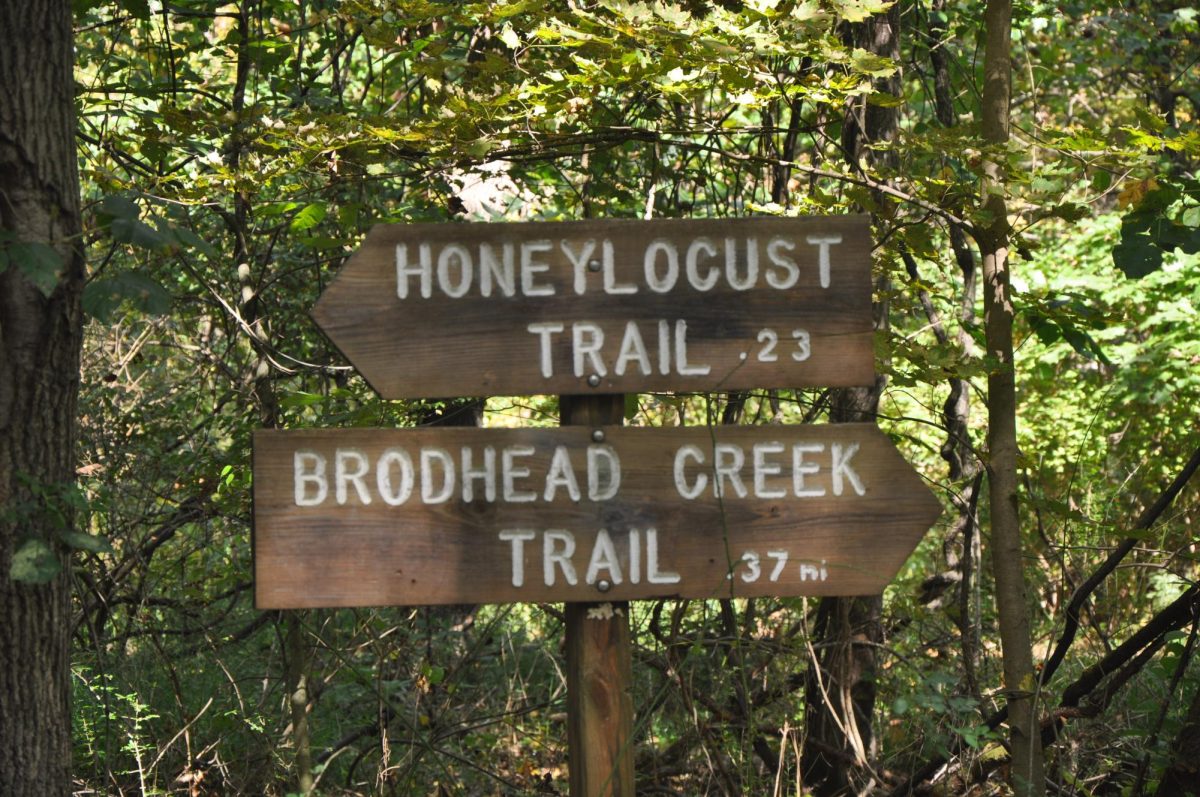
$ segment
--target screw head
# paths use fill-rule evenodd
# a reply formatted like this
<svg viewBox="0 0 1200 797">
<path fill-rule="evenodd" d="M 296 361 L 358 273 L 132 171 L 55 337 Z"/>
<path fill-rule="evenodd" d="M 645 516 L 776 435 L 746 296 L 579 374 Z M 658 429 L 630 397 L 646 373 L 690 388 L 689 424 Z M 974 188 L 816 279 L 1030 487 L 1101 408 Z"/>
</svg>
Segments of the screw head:
<svg viewBox="0 0 1200 797">
<path fill-rule="evenodd" d="M 596 588 L 602 593 L 606 593 L 611 589 L 612 585 L 610 581 L 604 579 L 600 579 L 596 584 Z"/>
<path fill-rule="evenodd" d="M 596 429 L 592 431 L 591 436 L 592 441 L 596 443 L 600 443 L 604 442 L 605 438 L 605 432 L 601 429 Z"/>
<path fill-rule="evenodd" d="M 589 386 L 594 387 L 598 387 L 601 382 L 601 377 L 596 374 L 592 374 L 587 378 L 587 382 Z"/>
<path fill-rule="evenodd" d="M 601 268 L 601 264 L 599 260 L 595 259 L 591 259 L 588 263 L 588 269 L 593 272 L 599 272 Z"/>
</svg>

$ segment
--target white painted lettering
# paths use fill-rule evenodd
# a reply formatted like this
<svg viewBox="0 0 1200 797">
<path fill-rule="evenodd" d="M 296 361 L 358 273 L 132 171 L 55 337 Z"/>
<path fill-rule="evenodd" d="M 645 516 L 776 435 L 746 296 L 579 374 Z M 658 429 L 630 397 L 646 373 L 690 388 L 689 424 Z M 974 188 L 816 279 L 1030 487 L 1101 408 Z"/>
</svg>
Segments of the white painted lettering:
<svg viewBox="0 0 1200 797">
<path fill-rule="evenodd" d="M 660 570 L 657 530 L 649 527 L 646 531 L 647 539 L 646 543 L 647 549 L 647 582 L 654 584 L 672 584 L 680 582 L 681 578 L 677 572 Z"/>
<path fill-rule="evenodd" d="M 652 369 L 649 354 L 637 325 L 633 320 L 626 323 L 625 331 L 617 361 L 614 370 L 618 376 L 625 374 L 627 366 L 631 360 L 636 360 L 638 367 L 643 375 L 651 375 Z"/>
<path fill-rule="evenodd" d="M 757 239 L 753 238 L 746 239 L 746 274 L 743 279 L 738 274 L 736 239 L 725 238 L 725 250 L 726 278 L 730 286 L 736 290 L 743 291 L 752 289 L 757 282 L 758 274 L 758 258 Z"/>
<path fill-rule="evenodd" d="M 559 567 L 567 584 L 574 586 L 577 582 L 577 575 L 571 560 L 576 548 L 574 535 L 570 531 L 564 530 L 546 530 L 543 534 L 543 570 L 544 584 L 549 587 L 555 585 L 556 579 L 555 565 Z"/>
<path fill-rule="evenodd" d="M 746 583 L 752 583 L 758 580 L 761 575 L 761 560 L 756 551 L 748 550 L 742 554 L 741 562 L 745 564 L 746 568 L 741 575 L 742 580 Z"/>
<path fill-rule="evenodd" d="M 629 559 L 628 566 L 630 583 L 635 584 L 640 583 L 641 575 L 641 548 L 640 531 L 636 529 L 631 529 L 628 533 L 629 543 Z"/>
<path fill-rule="evenodd" d="M 480 293 L 485 297 L 491 297 L 494 284 L 502 296 L 510 298 L 516 295 L 516 282 L 514 264 L 514 249 L 511 243 L 501 244 L 501 256 L 498 260 L 492 244 L 480 244 L 479 256 L 480 264 Z"/>
<path fill-rule="evenodd" d="M 453 459 L 448 452 L 440 448 L 422 448 L 420 452 L 421 492 L 422 501 L 426 504 L 439 504 L 448 501 L 455 491 L 455 483 L 456 479 Z M 439 466 L 441 470 L 441 487 L 435 487 L 435 471 Z"/>
<path fill-rule="evenodd" d="M 502 493 L 504 501 L 514 503 L 523 503 L 535 501 L 537 496 L 535 492 L 527 490 L 518 490 L 516 484 L 517 480 L 529 477 L 530 471 L 529 467 L 516 465 L 515 460 L 519 457 L 523 458 L 532 456 L 535 452 L 534 446 L 506 446 L 502 451 Z"/>
<path fill-rule="evenodd" d="M 607 294 L 618 295 L 637 294 L 637 286 L 630 283 L 620 283 L 616 282 L 614 251 L 612 243 L 605 238 L 602 245 L 603 255 L 604 289 Z"/>
<path fill-rule="evenodd" d="M 578 295 L 582 295 L 586 292 L 588 264 L 596 247 L 596 243 L 593 239 L 586 241 L 581 252 L 577 253 L 571 248 L 569 241 L 562 239 L 559 247 L 573 267 L 573 284 L 574 292 Z"/>
<path fill-rule="evenodd" d="M 739 497 L 744 498 L 747 494 L 747 490 L 741 479 L 740 472 L 745 462 L 744 450 L 736 444 L 716 443 L 714 447 L 714 487 L 715 495 L 720 498 L 725 498 L 728 494 L 723 485 L 727 482 L 732 485 L 734 493 Z"/>
<path fill-rule="evenodd" d="M 397 448 L 387 448 L 376 461 L 376 483 L 379 494 L 386 505 L 399 506 L 406 502 L 412 493 L 414 482 L 414 473 L 412 459 L 405 450 Z M 393 486 L 392 475 L 393 466 L 399 469 L 399 486 Z"/>
<path fill-rule="evenodd" d="M 666 293 L 672 290 L 678 278 L 679 265 L 677 251 L 673 242 L 661 238 L 650 243 L 644 252 L 644 274 L 646 283 L 652 291 L 659 293 Z M 658 273 L 658 256 L 660 252 L 666 255 L 666 273 L 661 278 Z"/>
<path fill-rule="evenodd" d="M 570 460 L 568 448 L 564 446 L 556 446 L 552 456 L 545 482 L 544 500 L 548 502 L 553 501 L 559 487 L 565 488 L 571 500 L 577 502 L 581 500 L 581 492 Z"/>
<path fill-rule="evenodd" d="M 825 495 L 825 489 L 821 487 L 806 487 L 805 482 L 806 476 L 817 474 L 820 470 L 820 464 L 812 462 L 806 462 L 803 457 L 807 454 L 819 454 L 825 450 L 824 444 L 814 443 L 793 444 L 792 452 L 793 466 L 792 464 L 793 490 L 795 497 L 819 497 Z"/>
<path fill-rule="evenodd" d="M 589 445 L 587 452 L 588 480 L 588 496 L 590 501 L 603 501 L 611 499 L 617 494 L 621 480 L 621 467 L 619 457 L 610 445 Z"/>
<path fill-rule="evenodd" d="M 312 450 L 296 450 L 293 455 L 294 477 L 294 503 L 298 506 L 317 506 L 324 502 L 328 494 L 328 485 L 326 477 L 327 464 L 325 457 Z M 315 488 L 313 495 L 309 495 L 309 485 Z"/>
<path fill-rule="evenodd" d="M 720 270 L 718 266 L 712 264 L 708 269 L 706 275 L 701 276 L 699 269 L 699 262 L 702 251 L 706 257 L 710 258 L 718 254 L 718 250 L 709 238 L 701 237 L 695 239 L 689 244 L 685 258 L 685 266 L 688 282 L 695 289 L 702 292 L 710 291 L 719 280 Z"/>
<path fill-rule="evenodd" d="M 483 450 L 483 461 L 480 468 L 473 468 L 473 452 L 471 448 L 465 445 L 461 449 L 461 464 L 462 498 L 464 502 L 471 502 L 475 499 L 474 485 L 475 481 L 483 481 L 484 500 L 489 503 L 494 502 L 496 497 L 496 459 L 494 446 L 485 446 Z"/>
<path fill-rule="evenodd" d="M 408 277 L 413 276 L 419 277 L 419 290 L 422 298 L 430 298 L 432 294 L 432 263 L 430 247 L 427 243 L 419 245 L 418 263 L 414 266 L 409 266 L 407 257 L 408 251 L 406 244 L 396 244 L 396 255 L 397 294 L 400 299 L 408 299 L 409 291 Z"/>
<path fill-rule="evenodd" d="M 831 471 L 833 493 L 840 496 L 843 491 L 843 479 L 848 480 L 857 494 L 861 496 L 865 494 L 865 489 L 858 475 L 850 466 L 850 459 L 859 451 L 859 443 L 854 443 L 845 448 L 841 444 L 834 443 L 831 447 L 832 460 Z"/>
<path fill-rule="evenodd" d="M 521 587 L 524 583 L 524 542 L 536 539 L 536 532 L 529 530 L 502 530 L 499 534 L 500 540 L 512 542 L 511 564 L 512 582 L 513 587 Z"/>
<path fill-rule="evenodd" d="M 789 557 L 789 552 L 786 550 L 771 550 L 767 552 L 769 558 L 775 559 L 775 565 L 769 577 L 770 581 L 774 582 L 778 580 L 785 568 Z"/>
<path fill-rule="evenodd" d="M 806 240 L 808 244 L 819 246 L 818 260 L 820 287 L 829 289 L 831 280 L 830 275 L 830 246 L 842 243 L 842 236 L 838 234 L 824 234 L 822 235 L 807 235 Z"/>
<path fill-rule="evenodd" d="M 572 324 L 573 363 L 575 377 L 582 377 L 593 373 L 599 376 L 606 376 L 606 368 L 600 355 L 605 336 L 599 325 L 589 321 L 584 321 Z M 585 363 L 589 359 L 592 365 L 592 371 L 585 370 Z"/>
<path fill-rule="evenodd" d="M 695 481 L 689 486 L 685 470 L 687 458 L 694 459 L 699 465 L 704 463 L 704 455 L 701 449 L 694 445 L 689 444 L 680 447 L 677 451 L 674 460 L 674 481 L 678 494 L 685 499 L 693 500 L 700 496 L 707 486 L 708 476 L 702 471 L 697 473 Z"/>
<path fill-rule="evenodd" d="M 601 569 L 607 570 L 609 575 L 608 580 L 614 585 L 622 583 L 622 573 L 618 556 L 613 542 L 607 530 L 600 529 L 595 540 L 585 577 L 585 584 L 596 584 Z"/>
<path fill-rule="evenodd" d="M 367 457 L 362 451 L 355 449 L 344 449 L 338 448 L 335 455 L 335 485 L 336 500 L 339 505 L 345 505 L 349 497 L 348 486 L 352 484 L 360 504 L 367 505 L 371 503 L 371 497 L 363 478 L 369 470 L 370 465 Z"/>
<path fill-rule="evenodd" d="M 545 296 L 554 295 L 555 289 L 552 284 L 536 284 L 535 279 L 538 275 L 550 270 L 550 264 L 535 259 L 536 255 L 550 251 L 552 247 L 551 241 L 545 240 L 521 242 L 521 291 L 526 296 Z"/>
<path fill-rule="evenodd" d="M 545 322 L 528 324 L 527 329 L 530 333 L 539 335 L 539 359 L 542 376 L 549 379 L 553 374 L 553 363 L 551 349 L 551 335 L 565 331 L 563 323 Z"/>
<path fill-rule="evenodd" d="M 469 251 L 464 247 L 458 244 L 447 244 L 439 254 L 437 264 L 437 272 L 438 284 L 441 291 L 452 298 L 460 298 L 468 292 L 473 281 L 474 269 Z M 451 274 L 452 270 L 455 266 L 455 261 L 460 274 L 457 282 L 453 282 Z"/>
<path fill-rule="evenodd" d="M 710 373 L 711 365 L 692 365 L 688 364 L 687 340 L 687 322 L 683 320 L 677 320 L 675 326 L 675 357 L 678 373 L 685 376 L 696 375 L 706 375 Z"/>
<path fill-rule="evenodd" d="M 767 485 L 767 477 L 782 474 L 782 464 L 767 461 L 768 456 L 784 453 L 785 447 L 781 442 L 773 442 L 761 443 L 752 445 L 754 493 L 757 498 L 784 498 L 787 494 L 786 489 L 769 489 Z"/>
<path fill-rule="evenodd" d="M 658 348 L 659 372 L 663 375 L 669 375 L 671 372 L 671 356 L 670 325 L 668 320 L 658 320 Z"/>
<path fill-rule="evenodd" d="M 795 251 L 795 244 L 788 238 L 774 237 L 767 243 L 767 255 L 770 263 L 765 272 L 765 279 L 768 285 L 779 290 L 786 290 L 795 286 L 799 278 L 800 270 L 794 259 L 785 254 L 780 250 Z M 782 270 L 781 274 L 774 269 Z"/>
</svg>

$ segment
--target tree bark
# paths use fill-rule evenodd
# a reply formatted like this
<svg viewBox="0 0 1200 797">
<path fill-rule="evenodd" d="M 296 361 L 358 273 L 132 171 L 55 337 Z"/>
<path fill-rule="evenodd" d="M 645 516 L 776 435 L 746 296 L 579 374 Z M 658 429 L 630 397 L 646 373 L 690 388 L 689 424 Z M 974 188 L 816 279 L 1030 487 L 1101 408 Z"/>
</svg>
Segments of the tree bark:
<svg viewBox="0 0 1200 797">
<path fill-rule="evenodd" d="M 876 652 L 883 639 L 881 595 L 843 598 L 822 598 L 813 634 L 821 651 L 806 675 L 805 740 L 801 763 L 803 781 L 817 797 L 863 792 L 863 785 L 871 780 L 876 748 L 872 725 L 876 696 Z M 872 150 L 868 144 L 895 142 L 900 117 L 896 108 L 862 103 L 859 116 L 851 109 L 844 123 L 845 156 L 854 168 L 860 168 L 862 160 L 892 171 L 896 166 L 895 153 L 888 149 Z M 877 15 L 854 28 L 855 45 L 900 62 L 900 6 L 894 5 L 886 14 Z M 834 391 L 830 416 L 832 422 L 875 422 L 885 379 L 878 375 L 873 386 Z M 899 73 L 876 81 L 875 88 L 893 95 L 900 95 Z M 873 307 L 876 329 L 887 329 L 887 305 L 881 302 Z M 890 217 L 889 200 L 879 192 L 874 198 L 879 208 L 875 219 Z"/>
<path fill-rule="evenodd" d="M 979 231 L 984 281 L 985 330 L 988 355 L 996 362 L 988 378 L 988 471 L 993 569 L 1003 657 L 1004 683 L 1008 699 L 1012 757 L 1011 786 L 1018 797 L 1041 795 L 1045 792 L 1044 763 L 1036 722 L 1037 683 L 1033 670 L 1029 613 L 1018 508 L 1015 374 L 1013 360 L 1013 306 L 1010 279 L 1005 167 L 1001 161 L 1009 139 L 1009 114 L 1011 98 L 1011 0 L 988 0 L 985 13 L 986 47 L 980 120 L 983 137 L 991 150 L 983 163 L 982 205 L 989 217 L 986 225 Z"/>
<path fill-rule="evenodd" d="M 70 786 L 69 580 L 65 570 L 44 583 L 17 582 L 10 577 L 14 553 L 29 540 L 42 540 L 64 566 L 68 558 L 58 536 L 74 521 L 65 495 L 74 483 L 77 404 L 82 327 L 80 303 L 84 274 L 76 155 L 71 5 L 53 0 L 5 0 L 0 3 L 0 230 L 8 267 L 0 275 L 0 794 L 17 797 L 69 794 Z M 63 261 L 48 297 L 36 287 L 13 241 L 51 246 Z"/>
</svg>

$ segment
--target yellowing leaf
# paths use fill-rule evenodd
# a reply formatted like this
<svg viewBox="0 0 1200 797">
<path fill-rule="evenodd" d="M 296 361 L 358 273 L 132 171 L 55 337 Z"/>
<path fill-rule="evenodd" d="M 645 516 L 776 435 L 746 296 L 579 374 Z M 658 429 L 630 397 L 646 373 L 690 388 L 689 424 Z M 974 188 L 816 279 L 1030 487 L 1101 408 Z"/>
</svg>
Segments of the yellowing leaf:
<svg viewBox="0 0 1200 797">
<path fill-rule="evenodd" d="M 1121 191 L 1118 196 L 1118 201 L 1119 207 L 1123 209 L 1139 202 L 1147 193 L 1158 188 L 1158 183 L 1153 177 L 1145 180 L 1135 181 L 1127 184 Z"/>
</svg>

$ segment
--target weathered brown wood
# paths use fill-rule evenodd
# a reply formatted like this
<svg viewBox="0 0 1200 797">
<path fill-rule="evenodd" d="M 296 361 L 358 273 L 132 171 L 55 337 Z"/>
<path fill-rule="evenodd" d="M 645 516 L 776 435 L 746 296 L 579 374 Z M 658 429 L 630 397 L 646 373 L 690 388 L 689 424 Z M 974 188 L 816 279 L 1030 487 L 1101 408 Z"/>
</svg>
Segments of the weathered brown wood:
<svg viewBox="0 0 1200 797">
<path fill-rule="evenodd" d="M 869 423 L 823 426 L 648 428 L 460 429 L 261 431 L 255 434 L 254 471 L 256 603 L 261 609 L 491 602 L 622 601 L 642 598 L 871 594 L 885 587 L 942 509 L 939 503 L 882 432 Z M 470 501 L 464 493 L 462 451 L 470 451 L 472 469 L 481 470 L 490 446 L 495 463 L 494 500 L 488 502 L 484 478 L 470 478 Z M 444 502 L 436 503 L 444 489 L 443 458 L 457 474 Z M 315 503 L 323 484 L 326 495 L 318 505 L 297 505 L 296 461 L 300 461 L 301 502 Z M 384 455 L 388 476 L 382 486 L 396 506 L 384 502 L 377 466 Z M 404 496 L 401 456 L 411 461 L 412 483 Z M 714 461 L 728 474 L 740 456 L 739 480 L 713 473 Z M 612 491 L 613 456 L 620 467 L 620 487 Z M 579 495 L 573 501 L 566 474 L 567 461 Z M 339 505 L 337 467 L 340 450 L 343 475 Z M 564 447 L 552 478 L 551 467 L 557 446 Z M 676 459 L 681 463 L 682 491 L 675 478 Z M 718 500 L 713 486 L 720 481 L 725 495 Z M 322 457 L 325 477 L 314 475 Z M 421 474 L 422 451 L 429 467 Z M 801 479 L 793 466 L 798 453 Z"/>
<path fill-rule="evenodd" d="M 570 791 L 571 797 L 630 797 L 634 795 L 634 752 L 632 743 L 634 711 L 632 699 L 632 644 L 626 603 L 599 604 L 569 603 L 565 606 L 566 624 L 567 711 Z"/>
<path fill-rule="evenodd" d="M 870 385 L 874 378 L 870 283 L 870 234 L 867 216 L 677 220 L 598 220 L 550 223 L 381 225 L 374 228 L 319 300 L 313 318 L 363 376 L 385 398 L 543 393 L 552 394 Z M 513 271 L 511 290 L 502 289 L 495 272 L 505 273 L 506 251 Z M 594 356 L 584 353 L 603 336 Z M 827 264 L 822 285 L 822 252 Z"/>
<path fill-rule="evenodd" d="M 632 694 L 632 645 L 627 602 L 611 603 L 568 603 L 565 608 L 565 628 L 568 736 L 570 791 L 571 797 L 633 797 L 635 781 L 632 738 L 634 721 Z M 577 425 L 594 428 L 623 424 L 624 404 L 623 395 L 616 394 L 597 396 L 560 396 L 561 421 L 564 426 Z"/>
</svg>

